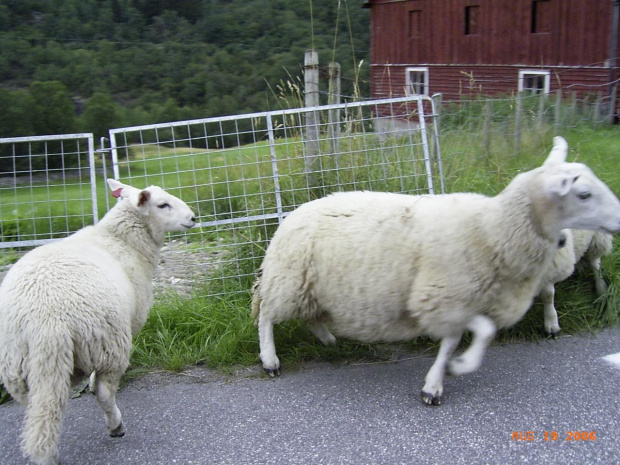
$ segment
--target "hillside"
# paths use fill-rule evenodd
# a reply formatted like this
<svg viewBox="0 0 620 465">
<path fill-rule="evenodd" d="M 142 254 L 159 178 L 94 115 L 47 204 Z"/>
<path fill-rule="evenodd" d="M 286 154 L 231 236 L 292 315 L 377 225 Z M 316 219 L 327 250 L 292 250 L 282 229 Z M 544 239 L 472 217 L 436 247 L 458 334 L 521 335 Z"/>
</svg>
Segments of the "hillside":
<svg viewBox="0 0 620 465">
<path fill-rule="evenodd" d="M 7 110 L 0 117 L 0 137 L 84 131 L 102 135 L 111 127 L 269 110 L 297 104 L 295 86 L 303 82 L 301 70 L 305 49 L 319 49 L 320 63 L 325 67 L 332 60 L 342 63 L 342 93 L 353 96 L 355 82 L 359 84 L 362 96 L 368 95 L 369 11 L 362 8 L 363 0 L 63 0 L 1 0 L 0 8 L 0 105 Z"/>
</svg>

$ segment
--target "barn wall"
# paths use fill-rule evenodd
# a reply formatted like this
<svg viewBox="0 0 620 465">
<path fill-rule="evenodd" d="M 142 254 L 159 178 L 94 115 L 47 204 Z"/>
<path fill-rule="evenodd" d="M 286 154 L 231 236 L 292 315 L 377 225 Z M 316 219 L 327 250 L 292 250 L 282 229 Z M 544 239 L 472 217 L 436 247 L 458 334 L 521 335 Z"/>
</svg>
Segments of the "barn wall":
<svg viewBox="0 0 620 465">
<path fill-rule="evenodd" d="M 551 71 L 551 91 L 564 87 L 581 95 L 606 91 L 610 79 L 609 60 L 613 0 L 475 0 L 370 0 L 372 49 L 371 66 L 371 92 L 373 97 L 396 96 L 404 95 L 406 66 L 429 67 L 430 93 L 443 93 L 446 98 L 461 98 L 464 94 L 504 95 L 518 90 L 518 69 L 538 69 Z M 466 11 L 467 7 L 476 7 L 473 28 L 467 32 Z M 537 25 L 533 26 L 534 8 L 538 9 Z M 612 79 L 619 78 L 617 71 Z"/>
<path fill-rule="evenodd" d="M 534 2 L 530 0 L 409 0 L 403 1 L 375 0 L 370 2 L 372 37 L 372 64 L 383 64 L 425 63 L 432 64 L 542 65 L 573 66 L 597 64 L 603 66 L 609 57 L 611 22 L 612 0 L 550 0 Z M 475 34 L 466 35 L 466 7 L 477 6 Z M 532 33 L 533 3 L 537 3 L 539 11 L 543 11 L 538 26 L 543 32 Z"/>
<path fill-rule="evenodd" d="M 435 65 L 429 65 L 429 94 L 442 93 L 445 100 L 453 100 L 465 97 L 480 96 L 498 96 L 516 93 L 518 89 L 519 70 L 539 70 L 550 71 L 550 91 L 553 92 L 560 88 L 577 94 L 581 98 L 587 94 L 606 93 L 609 74 L 607 68 L 595 67 L 588 68 L 512 66 Z M 388 66 L 372 65 L 371 70 L 372 93 L 374 98 L 395 97 L 405 95 L 405 70 L 408 65 L 394 65 Z"/>
</svg>

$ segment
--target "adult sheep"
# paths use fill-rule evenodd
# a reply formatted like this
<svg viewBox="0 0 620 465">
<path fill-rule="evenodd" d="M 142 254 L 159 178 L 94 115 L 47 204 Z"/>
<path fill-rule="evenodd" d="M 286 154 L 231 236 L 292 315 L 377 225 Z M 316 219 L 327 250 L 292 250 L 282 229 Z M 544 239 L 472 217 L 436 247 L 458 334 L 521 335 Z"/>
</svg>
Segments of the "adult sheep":
<svg viewBox="0 0 620 465">
<path fill-rule="evenodd" d="M 544 325 L 545 333 L 553 337 L 557 337 L 561 330 L 559 325 L 557 312 L 554 305 L 555 285 L 571 276 L 575 270 L 575 266 L 579 261 L 587 262 L 593 271 L 596 291 L 599 296 L 606 292 L 607 286 L 601 275 L 601 257 L 610 254 L 613 248 L 613 237 L 609 234 L 587 230 L 572 230 L 568 229 L 562 232 L 562 246 L 556 251 L 550 266 L 546 269 L 540 282 L 538 294 L 541 298 L 544 309 Z"/>
<path fill-rule="evenodd" d="M 41 246 L 27 253 L 8 272 L 0 287 L 0 380 L 15 399 L 27 407 L 21 446 L 25 454 L 38 464 L 59 464 L 58 444 L 62 413 L 69 397 L 72 377 L 96 372 L 93 387 L 99 403 L 105 414 L 107 427 L 111 436 L 120 438 L 125 432 L 122 417 L 114 399 L 120 378 L 128 366 L 133 336 L 143 327 L 153 300 L 153 278 L 166 232 L 187 230 L 195 225 L 195 215 L 184 202 L 155 186 L 140 191 L 114 180 L 107 180 L 114 196 L 123 198 L 96 225 L 87 227 L 62 240 Z"/>
<path fill-rule="evenodd" d="M 268 248 L 255 286 L 252 307 L 259 329 L 260 355 L 264 369 L 271 375 L 279 375 L 279 361 L 276 355 L 273 337 L 273 324 L 296 318 L 306 320 L 313 334 L 324 344 L 335 343 L 331 330 L 341 336 L 366 342 L 407 340 L 422 335 L 442 339 L 438 356 L 426 377 L 421 399 L 426 403 L 438 405 L 442 402 L 443 379 L 447 367 L 455 376 L 476 370 L 497 329 L 511 326 L 521 319 L 532 303 L 543 271 L 552 259 L 557 248 L 561 230 L 567 228 L 591 229 L 610 233 L 620 231 L 620 201 L 584 164 L 566 163 L 568 147 L 564 138 L 555 137 L 553 148 L 543 166 L 518 176 L 495 198 L 466 193 L 416 196 L 387 193 L 359 192 L 338 193 L 302 205 L 286 218 L 275 233 Z M 473 332 L 472 344 L 462 355 L 449 361 L 465 330 Z"/>
</svg>

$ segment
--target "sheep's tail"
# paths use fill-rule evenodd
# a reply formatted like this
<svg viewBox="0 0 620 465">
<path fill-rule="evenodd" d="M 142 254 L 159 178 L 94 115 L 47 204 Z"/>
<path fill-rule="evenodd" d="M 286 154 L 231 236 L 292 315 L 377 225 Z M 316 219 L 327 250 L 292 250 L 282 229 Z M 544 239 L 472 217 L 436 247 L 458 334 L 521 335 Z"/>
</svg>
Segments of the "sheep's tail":
<svg viewBox="0 0 620 465">
<path fill-rule="evenodd" d="M 257 277 L 252 289 L 253 293 L 252 302 L 252 314 L 253 321 L 256 326 L 258 323 L 258 319 L 260 312 L 260 307 L 262 299 L 260 293 L 260 287 L 262 276 L 262 268 L 257 271 Z"/>
<path fill-rule="evenodd" d="M 73 354 L 73 344 L 70 337 L 65 337 L 49 332 L 33 338 L 37 342 L 30 347 L 28 370 L 28 384 L 29 388 L 28 401 L 21 445 L 25 454 L 38 464 L 48 464 L 59 463 L 58 442 L 60 434 L 63 411 L 68 401 L 71 385 L 71 376 L 74 367 Z"/>
</svg>

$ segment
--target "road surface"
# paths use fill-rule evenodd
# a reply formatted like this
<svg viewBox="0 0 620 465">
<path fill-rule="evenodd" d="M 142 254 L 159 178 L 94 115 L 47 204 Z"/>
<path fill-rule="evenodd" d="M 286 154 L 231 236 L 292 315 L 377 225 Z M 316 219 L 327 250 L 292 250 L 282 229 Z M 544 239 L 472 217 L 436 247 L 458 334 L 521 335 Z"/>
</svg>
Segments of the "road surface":
<svg viewBox="0 0 620 465">
<path fill-rule="evenodd" d="M 284 366 L 281 378 L 269 379 L 254 371 L 227 378 L 204 369 L 193 369 L 185 375 L 152 374 L 130 381 L 117 395 L 128 433 L 123 438 L 108 438 L 103 417 L 92 394 L 72 399 L 65 415 L 60 451 L 63 465 L 102 464 L 356 464 L 457 464 L 570 463 L 575 464 L 620 463 L 620 368 L 602 358 L 620 351 L 620 327 L 598 333 L 535 343 L 500 345 L 491 347 L 479 372 L 445 381 L 444 406 L 426 406 L 418 399 L 425 375 L 433 361 L 433 354 L 416 356 L 394 363 L 335 365 L 315 362 L 290 372 Z M 13 402 L 0 407 L 0 464 L 9 465 L 26 463 L 18 448 L 24 410 Z"/>
</svg>

